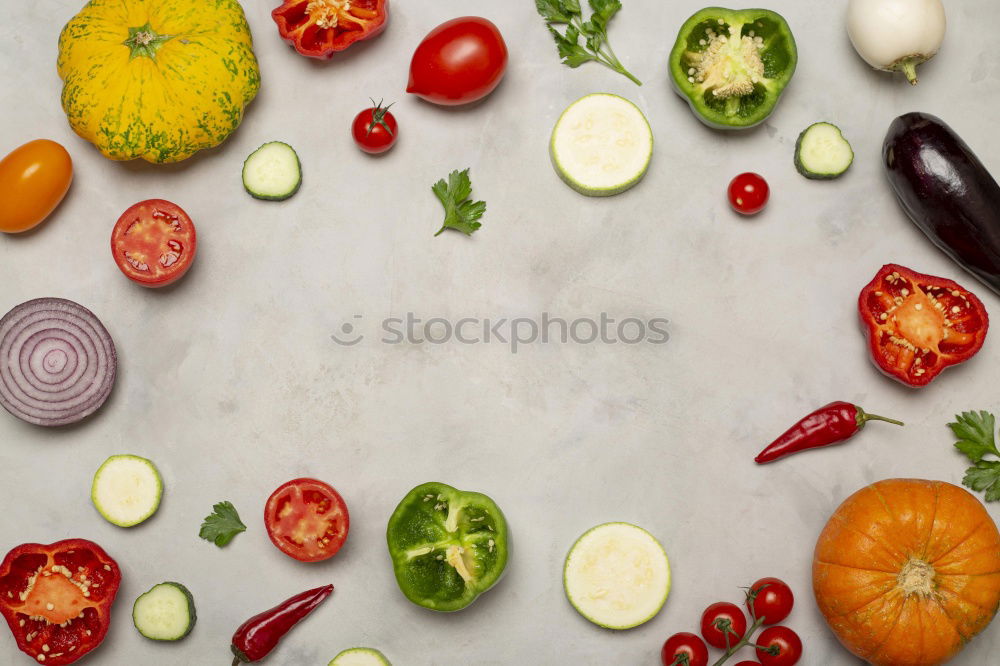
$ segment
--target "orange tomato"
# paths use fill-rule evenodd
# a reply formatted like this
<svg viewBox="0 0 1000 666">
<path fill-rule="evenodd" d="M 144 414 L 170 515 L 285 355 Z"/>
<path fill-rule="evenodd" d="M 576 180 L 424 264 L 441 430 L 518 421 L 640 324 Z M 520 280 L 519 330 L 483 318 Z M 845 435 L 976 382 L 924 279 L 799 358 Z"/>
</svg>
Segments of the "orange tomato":
<svg viewBox="0 0 1000 666">
<path fill-rule="evenodd" d="M 39 139 L 27 143 L 14 150 L 0 161 L 0 232 L 15 233 L 26 231 L 41 223 L 59 204 L 68 190 L 72 180 L 72 159 L 63 146 L 51 140 Z"/>
</svg>

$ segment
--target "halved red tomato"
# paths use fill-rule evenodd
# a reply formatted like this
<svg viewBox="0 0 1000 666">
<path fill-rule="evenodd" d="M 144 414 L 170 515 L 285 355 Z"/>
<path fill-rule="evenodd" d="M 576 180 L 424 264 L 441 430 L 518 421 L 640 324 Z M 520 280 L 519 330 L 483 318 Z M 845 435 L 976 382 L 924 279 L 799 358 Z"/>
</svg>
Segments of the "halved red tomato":
<svg viewBox="0 0 1000 666">
<path fill-rule="evenodd" d="M 174 203 L 160 199 L 151 199 L 136 203 L 125 211 L 115 224 L 111 239 L 111 250 L 119 268 L 130 280 L 147 287 L 161 287 L 173 283 L 184 275 L 193 263 L 196 250 L 196 234 L 194 224 L 186 212 Z"/>
<path fill-rule="evenodd" d="M 873 361 L 883 373 L 911 387 L 924 387 L 947 367 L 965 362 L 982 348 L 989 326 L 989 318 L 983 303 L 973 294 L 951 280 L 919 273 L 895 264 L 886 264 L 860 293 L 858 305 Z"/>
<path fill-rule="evenodd" d="M 328 559 L 338 552 L 347 538 L 349 527 L 349 514 L 343 498 L 333 487 L 322 481 L 309 478 L 299 478 L 287 482 L 274 491 L 266 503 L 264 515 L 265 525 L 271 540 L 281 551 L 299 561 L 312 562 Z"/>
</svg>

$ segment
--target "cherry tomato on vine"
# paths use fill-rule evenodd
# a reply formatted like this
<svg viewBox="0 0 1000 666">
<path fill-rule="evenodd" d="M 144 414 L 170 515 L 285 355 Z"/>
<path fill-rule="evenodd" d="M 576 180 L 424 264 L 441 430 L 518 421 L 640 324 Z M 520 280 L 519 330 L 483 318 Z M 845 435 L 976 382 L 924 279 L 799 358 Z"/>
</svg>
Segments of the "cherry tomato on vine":
<svg viewBox="0 0 1000 666">
<path fill-rule="evenodd" d="M 768 625 L 776 624 L 787 618 L 794 606 L 794 594 L 788 585 L 779 579 L 771 577 L 759 579 L 751 586 L 747 600 L 747 606 L 754 618 L 764 618 L 763 624 Z"/>
<path fill-rule="evenodd" d="M 739 662 L 734 666 L 761 666 L 760 662 L 750 661 L 751 660 L 746 660 L 744 661 Z"/>
<path fill-rule="evenodd" d="M 667 639 L 661 650 L 661 658 L 663 666 L 707 666 L 708 660 L 708 650 L 701 638 L 691 632 L 680 632 Z"/>
<path fill-rule="evenodd" d="M 731 182 L 728 189 L 728 196 L 730 204 L 735 211 L 744 215 L 752 215 L 761 211 L 767 204 L 769 197 L 769 187 L 765 179 L 757 173 L 748 172 L 736 176 Z"/>
<path fill-rule="evenodd" d="M 800 660 L 803 650 L 802 642 L 797 634 L 786 626 L 775 626 L 764 629 L 754 642 L 758 645 L 757 656 L 762 666 L 792 666 Z M 760 648 L 776 648 L 777 654 L 771 654 Z"/>
<path fill-rule="evenodd" d="M 328 559 L 337 553 L 347 538 L 349 527 L 349 516 L 345 502 L 335 489 L 323 481 L 307 478 L 299 478 L 287 482 L 275 490 L 266 503 L 264 514 L 266 529 L 271 540 L 282 552 L 299 561 L 314 562 Z"/>
<path fill-rule="evenodd" d="M 355 118 L 352 125 L 352 134 L 355 142 L 362 151 L 371 154 L 379 154 L 388 151 L 396 142 L 398 135 L 398 127 L 396 119 L 389 110 L 392 104 L 383 107 L 381 101 L 377 103 L 372 100 L 374 106 L 360 112 Z"/>
<path fill-rule="evenodd" d="M 444 105 L 460 105 L 478 100 L 488 95 L 497 87 L 505 72 L 508 59 L 507 47 L 497 27 L 486 18 L 467 16 L 448 21 L 435 28 L 424 38 L 415 51 L 411 63 L 407 91 L 435 104 Z"/>
<path fill-rule="evenodd" d="M 717 602 L 708 607 L 702 615 L 701 624 L 701 635 L 710 646 L 726 650 L 728 636 L 728 645 L 734 645 L 740 641 L 746 632 L 747 626 L 746 618 L 742 610 L 734 604 L 726 602 Z"/>
</svg>

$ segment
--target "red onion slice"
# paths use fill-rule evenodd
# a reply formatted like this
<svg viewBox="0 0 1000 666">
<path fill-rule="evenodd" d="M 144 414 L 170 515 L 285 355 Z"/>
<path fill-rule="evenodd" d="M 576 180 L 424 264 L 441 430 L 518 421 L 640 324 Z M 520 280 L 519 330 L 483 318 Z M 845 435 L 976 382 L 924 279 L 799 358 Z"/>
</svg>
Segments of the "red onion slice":
<svg viewBox="0 0 1000 666">
<path fill-rule="evenodd" d="M 29 423 L 44 426 L 61 426 L 81 421 L 101 407 L 110 394 L 116 378 L 117 356 L 113 341 L 105 328 L 93 313 L 75 302 L 57 298 L 42 298 L 29 301 L 17 306 L 0 319 L 0 404 L 13 415 Z"/>
</svg>

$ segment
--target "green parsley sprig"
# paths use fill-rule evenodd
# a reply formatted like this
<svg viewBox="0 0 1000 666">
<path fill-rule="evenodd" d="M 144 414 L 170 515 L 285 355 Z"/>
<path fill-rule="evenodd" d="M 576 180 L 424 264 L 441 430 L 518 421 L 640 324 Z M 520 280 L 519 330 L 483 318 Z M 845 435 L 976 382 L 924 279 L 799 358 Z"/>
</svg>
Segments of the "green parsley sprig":
<svg viewBox="0 0 1000 666">
<path fill-rule="evenodd" d="M 584 22 L 580 0 L 535 0 L 538 13 L 546 20 L 548 29 L 554 38 L 563 64 L 575 68 L 584 63 L 592 61 L 598 62 L 627 77 L 639 86 L 643 85 L 637 78 L 624 68 L 612 49 L 608 40 L 607 27 L 611 19 L 622 7 L 620 0 L 588 0 L 592 13 L 589 20 Z M 554 25 L 565 25 L 566 29 L 562 34 Z M 583 37 L 583 45 L 579 42 Z"/>
<path fill-rule="evenodd" d="M 237 534 L 245 531 L 246 527 L 242 522 L 233 504 L 227 500 L 213 505 L 213 513 L 205 518 L 199 533 L 199 537 L 214 542 L 219 548 L 227 545 Z"/>
<path fill-rule="evenodd" d="M 432 190 L 444 207 L 446 215 L 443 225 L 434 236 L 440 235 L 446 229 L 454 229 L 465 234 L 470 235 L 482 226 L 479 220 L 485 212 L 487 204 L 483 201 L 470 201 L 472 186 L 468 168 L 461 171 L 455 170 L 450 173 L 447 184 L 443 178 L 432 186 Z"/>
<path fill-rule="evenodd" d="M 954 446 L 965 455 L 974 464 L 966 470 L 963 484 L 974 490 L 985 493 L 985 502 L 1000 501 L 1000 450 L 998 450 L 994 433 L 996 429 L 996 420 L 993 414 L 985 411 L 978 412 L 965 412 L 955 417 L 957 421 L 948 424 L 957 439 Z"/>
</svg>

